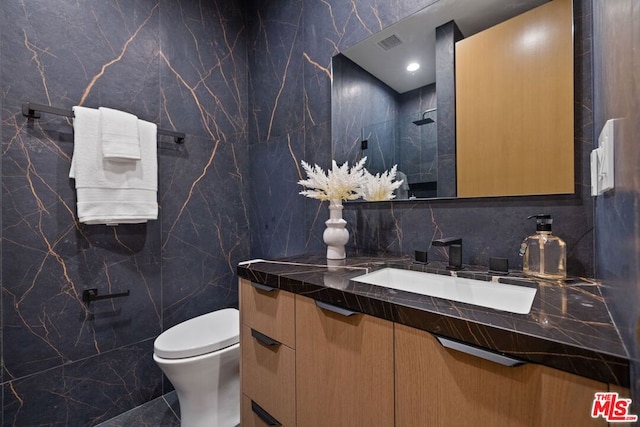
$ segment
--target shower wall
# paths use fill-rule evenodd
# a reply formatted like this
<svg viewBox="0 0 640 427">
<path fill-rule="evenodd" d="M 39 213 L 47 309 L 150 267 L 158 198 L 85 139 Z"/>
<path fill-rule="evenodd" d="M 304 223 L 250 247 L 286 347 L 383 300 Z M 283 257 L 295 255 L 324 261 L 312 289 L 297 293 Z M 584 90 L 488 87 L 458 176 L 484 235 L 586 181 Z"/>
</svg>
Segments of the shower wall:
<svg viewBox="0 0 640 427">
<path fill-rule="evenodd" d="M 437 197 L 437 186 L 429 193 L 422 188 L 427 183 L 436 183 L 438 179 L 438 155 L 439 149 L 437 128 L 438 124 L 438 110 L 428 112 L 424 117 L 431 118 L 433 122 L 417 126 L 412 121 L 423 118 L 423 112 L 437 107 L 436 94 L 436 85 L 435 83 L 404 93 L 400 95 L 400 117 L 405 118 L 399 124 L 399 141 L 397 145 L 398 161 L 407 177 L 409 184 L 414 188 L 409 192 L 417 197 Z"/>
<path fill-rule="evenodd" d="M 378 173 L 393 166 L 393 147 L 395 140 L 385 139 L 378 144 L 371 134 L 372 125 L 384 123 L 391 123 L 391 129 L 399 114 L 399 94 L 341 53 L 332 59 L 331 66 L 333 79 L 332 98 L 332 123 L 342 132 L 332 132 L 332 154 L 338 165 L 348 161 L 351 165 L 366 155 L 368 159 L 365 166 L 372 168 L 372 172 Z M 363 138 L 367 140 L 372 139 L 371 143 L 366 150 L 361 150 L 361 142 Z M 386 163 L 381 159 L 386 156 Z M 389 132 L 395 133 L 395 128 Z"/>
<path fill-rule="evenodd" d="M 181 321 L 212 310 L 238 305 L 235 264 L 249 255 L 247 192 L 247 38 L 243 10 L 227 1 L 193 2 L 186 0 L 109 0 L 47 1 L 25 0 L 0 3 L 0 103 L 2 114 L 2 425 L 86 426 L 96 424 L 147 401 L 171 389 L 152 359 L 153 340 L 160 332 Z M 75 213 L 75 189 L 68 175 L 74 140 L 70 121 L 47 113 L 38 120 L 27 120 L 20 112 L 25 100 L 69 109 L 75 105 L 117 108 L 187 135 L 183 146 L 162 135 L 158 137 L 159 219 L 145 224 L 108 226 L 78 224 Z M 81 300 L 82 291 L 94 287 L 102 294 L 130 291 L 130 297 L 86 303 Z"/>
</svg>

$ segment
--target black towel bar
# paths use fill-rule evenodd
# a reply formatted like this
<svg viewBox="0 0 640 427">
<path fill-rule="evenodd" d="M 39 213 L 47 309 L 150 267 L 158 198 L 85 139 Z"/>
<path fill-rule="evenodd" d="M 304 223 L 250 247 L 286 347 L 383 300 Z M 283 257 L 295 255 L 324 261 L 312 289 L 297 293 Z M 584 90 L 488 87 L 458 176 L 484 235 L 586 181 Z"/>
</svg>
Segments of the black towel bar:
<svg viewBox="0 0 640 427">
<path fill-rule="evenodd" d="M 102 295 L 98 295 L 98 291 L 95 287 L 91 289 L 85 289 L 82 294 L 82 300 L 88 304 L 94 301 L 98 300 L 129 296 L 131 291 L 127 290 L 120 293 L 106 294 Z"/>
<path fill-rule="evenodd" d="M 74 117 L 73 111 L 48 105 L 29 102 L 22 103 L 22 114 L 26 117 L 33 119 L 37 119 L 41 117 L 40 112 L 48 113 L 71 118 Z M 160 135 L 170 136 L 174 138 L 174 142 L 180 144 L 184 142 L 185 134 L 181 132 L 158 128 L 156 132 Z"/>
</svg>

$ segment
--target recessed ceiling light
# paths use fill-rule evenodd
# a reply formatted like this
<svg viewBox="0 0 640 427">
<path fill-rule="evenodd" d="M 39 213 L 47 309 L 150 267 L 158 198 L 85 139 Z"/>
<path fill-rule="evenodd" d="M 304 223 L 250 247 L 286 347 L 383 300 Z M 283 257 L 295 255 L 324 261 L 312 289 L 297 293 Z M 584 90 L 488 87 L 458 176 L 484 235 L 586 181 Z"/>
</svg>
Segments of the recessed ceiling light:
<svg viewBox="0 0 640 427">
<path fill-rule="evenodd" d="M 415 63 L 411 63 L 406 67 L 407 71 L 412 72 L 417 70 L 420 68 L 420 64 L 413 62 Z"/>
</svg>

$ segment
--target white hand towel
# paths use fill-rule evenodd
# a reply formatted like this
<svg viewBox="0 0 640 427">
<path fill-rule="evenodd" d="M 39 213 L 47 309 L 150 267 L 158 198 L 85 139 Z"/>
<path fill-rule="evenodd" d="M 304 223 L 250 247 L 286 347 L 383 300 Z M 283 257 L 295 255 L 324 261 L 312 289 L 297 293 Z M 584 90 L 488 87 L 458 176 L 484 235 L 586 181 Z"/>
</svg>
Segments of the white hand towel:
<svg viewBox="0 0 640 427">
<path fill-rule="evenodd" d="M 100 125 L 102 144 L 102 153 L 104 157 L 114 160 L 117 159 L 126 161 L 137 160 L 141 160 L 141 153 L 138 129 L 138 119 L 135 115 L 114 109 L 104 107 L 100 107 Z"/>
<path fill-rule="evenodd" d="M 157 201 L 157 128 L 155 124 L 140 120 L 138 125 L 140 144 L 141 160 L 136 162 L 123 162 L 106 159 L 102 156 L 99 126 L 100 114 L 98 110 L 75 106 L 74 111 L 74 148 L 71 166 L 70 177 L 75 179 L 77 194 L 77 207 L 79 222 L 93 224 L 142 223 L 150 219 L 157 219 L 158 208 Z"/>
<path fill-rule="evenodd" d="M 100 116 L 98 110 L 74 105 L 73 109 L 74 117 L 73 121 L 74 131 L 74 143 L 69 178 L 76 178 L 77 173 L 76 170 L 81 169 L 80 174 L 84 180 L 87 172 L 88 174 L 91 167 L 96 163 L 95 158 L 98 154 L 100 139 Z"/>
</svg>

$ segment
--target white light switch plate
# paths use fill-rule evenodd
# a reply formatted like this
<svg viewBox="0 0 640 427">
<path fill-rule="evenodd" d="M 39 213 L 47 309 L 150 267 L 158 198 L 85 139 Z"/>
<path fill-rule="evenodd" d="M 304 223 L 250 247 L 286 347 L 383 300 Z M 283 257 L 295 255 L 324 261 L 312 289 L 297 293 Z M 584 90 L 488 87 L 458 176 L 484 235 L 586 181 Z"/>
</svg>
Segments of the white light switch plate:
<svg viewBox="0 0 640 427">
<path fill-rule="evenodd" d="M 592 151 L 591 160 L 592 195 L 599 195 L 614 188 L 614 157 L 615 135 L 615 123 L 616 119 L 610 119 L 604 125 L 598 139 L 598 148 Z"/>
<path fill-rule="evenodd" d="M 599 193 L 599 187 L 598 174 L 600 155 L 601 149 L 597 148 L 592 151 L 590 155 L 590 162 L 591 192 L 591 196 L 597 196 Z"/>
<path fill-rule="evenodd" d="M 602 169 L 599 175 L 600 175 L 601 183 L 599 187 L 600 193 L 603 193 L 614 188 L 614 157 L 615 119 L 610 119 L 605 124 L 599 138 L 599 145 L 602 149 L 603 158 L 601 163 Z"/>
</svg>

